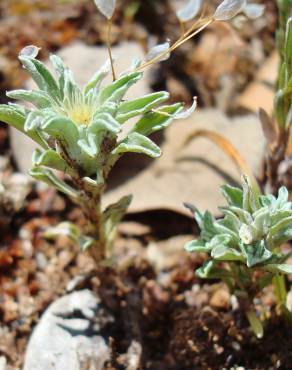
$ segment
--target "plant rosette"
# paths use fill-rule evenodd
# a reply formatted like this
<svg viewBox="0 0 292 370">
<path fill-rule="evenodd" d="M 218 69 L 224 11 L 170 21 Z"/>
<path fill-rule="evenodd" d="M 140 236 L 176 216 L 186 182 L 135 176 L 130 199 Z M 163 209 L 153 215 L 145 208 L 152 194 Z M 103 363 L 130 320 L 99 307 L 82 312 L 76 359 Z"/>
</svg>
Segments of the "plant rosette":
<svg viewBox="0 0 292 370">
<path fill-rule="evenodd" d="M 195 206 L 187 205 L 192 211 L 201 230 L 200 238 L 189 242 L 186 246 L 187 251 L 206 253 L 209 257 L 202 267 L 197 270 L 196 274 L 203 279 L 219 279 L 225 282 L 232 293 L 238 296 L 247 312 L 247 316 L 258 337 L 263 335 L 262 325 L 252 310 L 253 299 L 260 293 L 263 288 L 273 282 L 278 306 L 284 313 L 288 314 L 286 306 L 286 289 L 284 275 L 292 273 L 292 265 L 286 262 L 291 254 L 282 252 L 281 246 L 292 238 L 292 204 L 288 199 L 289 194 L 285 187 L 280 188 L 277 199 L 274 195 L 262 195 L 256 184 L 252 184 L 247 176 L 242 176 L 242 189 L 226 185 L 222 186 L 221 191 L 228 204 L 220 209 L 224 217 L 217 221 L 208 211 L 201 213 Z"/>
</svg>

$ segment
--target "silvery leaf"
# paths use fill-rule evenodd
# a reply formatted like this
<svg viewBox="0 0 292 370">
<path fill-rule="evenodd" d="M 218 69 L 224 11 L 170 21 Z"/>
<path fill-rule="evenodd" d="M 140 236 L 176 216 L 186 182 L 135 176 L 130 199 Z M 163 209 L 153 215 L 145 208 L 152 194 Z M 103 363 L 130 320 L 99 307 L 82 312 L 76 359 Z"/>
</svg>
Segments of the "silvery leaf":
<svg viewBox="0 0 292 370">
<path fill-rule="evenodd" d="M 203 253 L 208 253 L 211 249 L 204 241 L 200 240 L 193 240 L 189 242 L 184 247 L 186 251 L 190 252 Z"/>
<path fill-rule="evenodd" d="M 110 72 L 111 68 L 110 60 L 107 60 L 104 64 L 93 76 L 89 81 L 84 88 L 84 92 L 87 93 L 92 89 L 98 89 L 100 85 L 103 80 L 108 74 Z"/>
<path fill-rule="evenodd" d="M 25 47 L 20 51 L 19 56 L 22 57 L 28 57 L 33 59 L 36 58 L 40 49 L 40 48 L 37 47 L 33 45 L 30 45 Z"/>
<path fill-rule="evenodd" d="M 66 236 L 79 246 L 82 251 L 84 251 L 91 247 L 93 244 L 94 246 L 94 240 L 90 237 L 81 234 L 81 233 L 77 226 L 72 223 L 68 222 L 62 222 L 56 226 L 48 228 L 44 233 L 44 237 L 50 240 L 54 240 L 61 236 Z"/>
<path fill-rule="evenodd" d="M 244 14 L 249 18 L 251 19 L 255 19 L 260 17 L 263 15 L 265 8 L 265 6 L 260 4 L 246 4 L 244 8 L 243 9 Z"/>
<path fill-rule="evenodd" d="M 173 118 L 176 119 L 185 119 L 191 116 L 192 114 L 195 110 L 197 106 L 197 100 L 198 99 L 194 98 L 192 106 L 189 109 L 176 113 Z"/>
<path fill-rule="evenodd" d="M 178 18 L 181 22 L 187 22 L 191 20 L 197 16 L 202 6 L 203 0 L 189 0 L 187 4 L 182 8 L 177 11 L 176 14 Z"/>
<path fill-rule="evenodd" d="M 161 151 L 159 147 L 151 140 L 147 137 L 136 132 L 132 132 L 119 144 L 113 152 L 113 154 L 118 154 L 122 153 L 131 152 L 145 154 L 151 157 L 156 158 L 160 156 L 161 155 Z"/>
<path fill-rule="evenodd" d="M 115 10 L 116 4 L 116 0 L 94 0 L 95 3 L 100 12 L 108 19 L 111 19 Z"/>
<path fill-rule="evenodd" d="M 166 51 L 170 48 L 170 42 L 168 41 L 162 44 L 159 44 L 153 47 L 148 53 L 146 57 L 146 61 L 149 61 L 161 55 L 161 56 L 158 60 L 159 61 L 164 61 L 168 59 L 170 57 L 170 53 Z M 162 55 L 160 54 L 164 54 Z"/>
<path fill-rule="evenodd" d="M 224 0 L 217 8 L 214 15 L 215 20 L 219 20 L 224 21 L 228 20 L 232 18 L 242 11 L 246 5 L 246 0 Z"/>
</svg>

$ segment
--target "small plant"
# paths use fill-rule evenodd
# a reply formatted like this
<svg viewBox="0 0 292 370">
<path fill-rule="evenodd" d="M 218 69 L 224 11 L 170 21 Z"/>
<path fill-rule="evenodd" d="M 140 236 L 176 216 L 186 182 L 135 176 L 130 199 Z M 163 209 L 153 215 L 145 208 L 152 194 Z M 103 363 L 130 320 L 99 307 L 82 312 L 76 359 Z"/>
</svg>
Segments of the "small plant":
<svg viewBox="0 0 292 370">
<path fill-rule="evenodd" d="M 132 85 L 142 78 L 142 72 L 132 71 L 126 73 L 105 87 L 101 87 L 101 82 L 110 70 L 110 64 L 107 64 L 95 74 L 82 90 L 76 85 L 71 72 L 57 55 L 51 55 L 51 61 L 58 75 L 57 82 L 44 64 L 36 59 L 37 49 L 30 46 L 22 51 L 19 58 L 23 65 L 31 75 L 39 87 L 38 91 L 16 90 L 7 94 L 10 98 L 21 99 L 34 104 L 36 108 L 28 108 L 13 104 L 0 106 L 0 118 L 23 132 L 39 144 L 42 149 L 37 149 L 32 157 L 33 165 L 30 175 L 52 186 L 64 193 L 81 206 L 88 221 L 86 237 L 82 236 L 75 226 L 65 223 L 56 229 L 56 233 L 64 232 L 80 244 L 83 250 L 89 248 L 98 262 L 110 254 L 113 238 L 118 224 L 130 204 L 131 196 L 126 196 L 116 203 L 103 210 L 101 203 L 108 175 L 114 165 L 125 152 L 138 152 L 155 158 L 160 156 L 161 152 L 159 147 L 149 139 L 148 135 L 169 125 L 174 118 L 179 118 L 183 107 L 181 103 L 161 106 L 169 97 L 168 92 L 159 92 L 129 101 L 123 100 L 125 94 Z M 136 116 L 141 116 L 126 135 L 122 133 L 123 123 Z M 70 179 L 70 185 L 56 176 L 51 169 L 60 171 Z"/>
<path fill-rule="evenodd" d="M 286 307 L 286 291 L 284 274 L 292 274 L 292 265 L 285 263 L 290 254 L 282 253 L 281 246 L 292 238 L 292 203 L 288 201 L 288 190 L 284 187 L 280 188 L 277 198 L 272 195 L 262 195 L 256 183 L 252 184 L 247 176 L 242 176 L 242 189 L 233 187 L 228 185 L 222 186 L 221 191 L 227 202 L 227 206 L 219 208 L 225 217 L 218 221 L 208 212 L 202 213 L 193 206 L 187 205 L 193 212 L 196 220 L 201 230 L 200 239 L 191 241 L 186 245 L 186 249 L 191 252 L 202 252 L 207 253 L 209 257 L 202 267 L 195 271 L 199 277 L 205 279 L 220 279 L 226 283 L 232 294 L 236 295 L 246 311 L 250 324 L 259 338 L 263 335 L 263 329 L 252 308 L 253 300 L 264 287 L 273 282 L 279 308 L 288 314 Z"/>
<path fill-rule="evenodd" d="M 104 209 L 102 203 L 102 198 L 110 171 L 123 154 L 129 152 L 141 153 L 155 158 L 161 155 L 160 148 L 147 136 L 168 126 L 174 119 L 185 118 L 193 112 L 196 106 L 196 100 L 191 108 L 184 113 L 182 103 L 161 105 L 169 99 L 168 92 L 157 92 L 129 101 L 125 100 L 125 95 L 129 88 L 143 77 L 142 70 L 154 63 L 166 60 L 171 52 L 200 32 L 213 22 L 228 20 L 241 12 L 252 18 L 261 15 L 263 7 L 248 3 L 244 0 L 223 0 L 213 15 L 205 18 L 201 17 L 186 28 L 186 23 L 197 17 L 202 7 L 202 1 L 191 0 L 177 14 L 182 27 L 181 37 L 174 43 L 167 42 L 157 45 L 149 51 L 145 61 L 136 61 L 130 70 L 117 77 L 114 67 L 114 59 L 112 55 L 110 35 L 112 20 L 116 5 L 116 0 L 94 0 L 97 7 L 106 18 L 108 23 L 108 40 L 109 60 L 92 78 L 83 89 L 77 85 L 71 72 L 57 55 L 52 55 L 50 59 L 55 71 L 57 79 L 38 58 L 38 47 L 30 46 L 23 49 L 19 56 L 19 60 L 35 81 L 39 90 L 18 90 L 7 93 L 8 98 L 26 101 L 35 107 L 22 106 L 17 104 L 0 105 L 0 120 L 15 127 L 39 144 L 40 148 L 35 151 L 32 160 L 33 164 L 30 173 L 35 179 L 42 181 L 64 193 L 82 208 L 87 221 L 87 228 L 82 232 L 73 224 L 65 222 L 47 232 L 47 237 L 54 237 L 64 233 L 80 245 L 81 249 L 89 251 L 97 263 L 111 256 L 113 242 L 118 224 L 124 215 L 131 201 L 132 196 L 127 196 Z M 135 117 L 136 122 L 128 133 L 124 132 L 123 125 L 126 121 Z M 113 82 L 105 86 L 101 85 L 108 72 L 112 73 Z M 54 170 L 61 172 L 63 177 L 58 177 Z"/>
</svg>

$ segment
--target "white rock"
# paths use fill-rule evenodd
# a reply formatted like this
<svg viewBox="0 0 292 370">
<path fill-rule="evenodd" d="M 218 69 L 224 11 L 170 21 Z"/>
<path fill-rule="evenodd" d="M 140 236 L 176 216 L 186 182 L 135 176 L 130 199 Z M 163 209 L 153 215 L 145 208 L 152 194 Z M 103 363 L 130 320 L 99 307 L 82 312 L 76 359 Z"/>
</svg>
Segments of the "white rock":
<svg viewBox="0 0 292 370">
<path fill-rule="evenodd" d="M 88 46 L 80 42 L 76 42 L 71 45 L 62 49 L 57 54 L 62 57 L 67 66 L 71 69 L 78 84 L 84 85 L 103 64 L 108 58 L 108 52 L 106 46 Z M 31 166 L 31 160 L 32 154 L 37 146 L 33 141 L 18 131 L 12 128 L 10 130 L 11 144 L 14 156 L 18 166 L 21 172 L 27 173 Z M 139 58 L 144 60 L 144 54 L 141 47 L 136 42 L 124 42 L 112 48 L 114 57 L 116 61 L 115 65 L 117 74 L 129 69 L 134 59 Z M 126 98 L 133 99 L 138 96 L 147 95 L 150 91 L 150 73 L 147 69 L 143 78 L 129 90 Z M 25 87 L 32 90 L 36 87 L 34 83 L 31 79 Z M 108 76 L 104 83 L 111 81 L 111 76 Z M 49 61 L 47 66 L 51 68 Z"/>
<path fill-rule="evenodd" d="M 95 333 L 88 333 L 93 323 L 88 319 L 98 308 L 99 301 L 93 293 L 88 290 L 83 290 L 64 296 L 53 303 L 46 311 L 35 329 L 29 342 L 25 358 L 24 370 L 82 370 L 86 369 L 91 370 L 103 370 L 106 361 L 110 359 L 110 351 L 103 338 Z M 74 312 L 81 312 L 84 318 L 74 318 Z"/>
</svg>

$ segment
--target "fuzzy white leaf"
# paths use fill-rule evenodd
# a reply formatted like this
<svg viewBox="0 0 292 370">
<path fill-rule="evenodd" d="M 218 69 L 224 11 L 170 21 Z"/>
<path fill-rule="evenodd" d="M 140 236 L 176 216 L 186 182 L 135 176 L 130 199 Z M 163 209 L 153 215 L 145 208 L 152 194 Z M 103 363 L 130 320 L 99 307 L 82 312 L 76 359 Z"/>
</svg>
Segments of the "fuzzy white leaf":
<svg viewBox="0 0 292 370">
<path fill-rule="evenodd" d="M 115 10 L 116 4 L 116 0 L 94 0 L 95 3 L 100 12 L 108 19 L 111 19 Z"/>
<path fill-rule="evenodd" d="M 249 18 L 253 20 L 254 19 L 261 17 L 263 14 L 265 9 L 265 5 L 257 4 L 246 4 L 246 5 L 243 10 L 244 14 Z"/>
<path fill-rule="evenodd" d="M 196 17 L 201 9 L 203 1 L 204 0 L 189 0 L 187 4 L 182 8 L 177 11 L 176 14 L 178 18 L 181 22 L 187 22 L 191 20 Z"/>
<path fill-rule="evenodd" d="M 166 42 L 162 44 L 159 44 L 153 47 L 148 53 L 146 57 L 146 61 L 149 61 L 157 57 L 162 54 L 164 54 L 156 61 L 163 61 L 167 60 L 170 56 L 170 52 L 166 53 L 167 51 L 170 47 L 170 42 Z"/>
<path fill-rule="evenodd" d="M 191 116 L 192 114 L 195 110 L 197 106 L 197 100 L 195 97 L 192 105 L 189 109 L 179 112 L 174 115 L 174 119 L 185 119 Z"/>
<path fill-rule="evenodd" d="M 28 57 L 33 59 L 36 58 L 40 49 L 40 48 L 37 47 L 33 45 L 30 45 L 25 47 L 20 51 L 19 56 L 22 57 Z"/>
<path fill-rule="evenodd" d="M 245 8 L 246 4 L 246 0 L 224 0 L 217 8 L 215 12 L 214 17 L 217 21 L 218 20 L 224 21 L 229 20 L 241 12 Z"/>
</svg>

